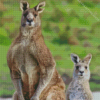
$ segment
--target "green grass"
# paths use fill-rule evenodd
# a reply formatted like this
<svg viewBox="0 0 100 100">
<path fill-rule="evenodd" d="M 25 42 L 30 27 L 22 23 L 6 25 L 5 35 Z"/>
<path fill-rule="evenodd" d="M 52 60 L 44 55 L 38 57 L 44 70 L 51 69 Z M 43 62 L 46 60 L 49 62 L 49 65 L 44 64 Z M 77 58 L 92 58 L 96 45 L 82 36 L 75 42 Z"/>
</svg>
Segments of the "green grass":
<svg viewBox="0 0 100 100">
<path fill-rule="evenodd" d="M 50 50 L 56 61 L 57 65 L 56 67 L 59 72 L 62 75 L 64 73 L 68 74 L 71 78 L 72 77 L 73 67 L 73 63 L 71 60 L 70 55 L 71 53 L 75 53 L 79 55 L 82 59 L 83 58 L 89 53 L 91 53 L 93 55 L 92 60 L 90 66 L 91 74 L 95 74 L 95 76 L 93 76 L 93 79 L 100 80 L 100 60 L 99 62 L 100 56 L 100 27 L 99 29 L 100 25 L 96 22 L 98 22 L 89 12 L 88 10 L 87 10 L 76 1 L 72 3 L 68 3 L 65 1 L 64 0 L 65 4 L 64 6 L 61 0 L 58 3 L 58 0 L 54 1 L 55 0 L 47 0 L 46 8 L 42 15 L 42 32 L 47 46 Z M 4 4 L 7 9 L 7 11 L 3 12 L 3 18 L 11 18 L 13 19 L 9 22 L 5 22 L 1 28 L 0 26 L 0 96 L 7 95 L 12 95 L 14 91 L 14 88 L 11 81 L 8 67 L 7 66 L 6 56 L 10 45 L 13 38 L 9 38 L 11 34 L 16 34 L 14 35 L 15 37 L 18 33 L 19 27 L 20 26 L 21 14 L 22 13 L 19 8 L 19 4 L 18 3 L 14 3 L 13 6 L 10 0 L 9 3 L 5 2 Z M 66 42 L 67 43 L 63 43 L 60 39 L 58 35 L 58 33 L 66 32 L 66 37 L 67 35 L 69 36 L 74 34 L 73 30 L 76 28 L 84 28 L 88 31 L 81 33 L 77 33 L 79 34 L 77 38 L 79 42 L 79 45 L 71 45 Z M 94 15 L 100 18 L 99 8 L 100 4 L 90 4 L 86 3 L 84 4 L 88 5 L 90 11 L 92 11 Z M 93 92 L 94 91 L 100 91 L 100 85 L 95 83 L 96 82 L 90 82 L 90 86 Z M 29 0 L 31 7 L 35 6 L 38 2 L 35 0 L 34 1 L 30 0 Z M 69 25 L 71 28 L 69 31 L 69 33 L 63 28 Z M 85 47 L 83 46 L 84 42 L 88 42 L 91 46 L 89 47 Z M 56 32 L 56 31 L 55 27 L 59 28 L 60 32 Z M 91 33 L 90 31 L 93 29 L 93 30 Z M 84 36 L 88 38 L 83 38 Z M 95 27 L 91 26 L 94 25 L 95 25 Z M 59 16 L 59 18 L 56 17 Z M 55 12 L 58 11 L 57 13 Z M 4 0 L 6 1 L 8 0 Z"/>
<path fill-rule="evenodd" d="M 100 91 L 100 84 L 97 84 L 93 82 L 91 82 L 90 85 L 92 91 Z"/>
<path fill-rule="evenodd" d="M 10 74 L 7 64 L 6 57 L 9 46 L 0 46 L 0 96 L 7 96 L 5 95 L 11 96 L 11 95 L 14 91 L 14 87 L 13 86 L 10 78 Z"/>
</svg>

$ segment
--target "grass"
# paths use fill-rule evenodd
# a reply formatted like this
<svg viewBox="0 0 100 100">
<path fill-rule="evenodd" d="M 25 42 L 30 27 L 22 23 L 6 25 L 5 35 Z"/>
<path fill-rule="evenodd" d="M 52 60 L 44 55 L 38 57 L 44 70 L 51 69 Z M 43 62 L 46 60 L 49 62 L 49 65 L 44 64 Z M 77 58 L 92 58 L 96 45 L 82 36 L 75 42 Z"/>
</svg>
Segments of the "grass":
<svg viewBox="0 0 100 100">
<path fill-rule="evenodd" d="M 11 96 L 11 95 L 14 91 L 14 87 L 13 86 L 10 78 L 10 74 L 9 70 L 7 66 L 6 57 L 9 46 L 0 46 L 0 96 L 7 96 L 5 95 L 10 96 Z"/>
<path fill-rule="evenodd" d="M 100 80 L 100 72 L 99 74 L 100 68 L 100 60 L 99 62 L 100 54 L 100 29 L 98 24 L 97 23 L 98 21 L 82 6 L 80 6 L 80 4 L 76 2 L 74 3 L 67 3 L 65 0 L 64 2 L 65 6 L 61 0 L 60 2 L 52 0 L 47 0 L 47 5 L 45 10 L 43 14 L 42 15 L 42 32 L 47 46 L 50 50 L 56 61 L 57 65 L 56 67 L 57 69 L 61 75 L 64 73 L 68 74 L 71 78 L 72 76 L 73 68 L 73 64 L 70 58 L 70 54 L 73 53 L 74 53 L 78 54 L 81 58 L 85 57 L 88 53 L 91 53 L 93 56 L 90 66 L 91 74 L 93 74 L 92 78 L 96 80 Z M 9 96 L 13 94 L 14 90 L 14 88 L 11 81 L 8 67 L 7 66 L 6 55 L 12 40 L 18 33 L 19 28 L 20 24 L 21 16 L 21 12 L 19 9 L 19 4 L 13 2 L 13 6 L 11 0 L 11 4 L 9 0 L 9 2 L 4 2 L 5 8 L 6 6 L 7 11 L 3 12 L 3 18 L 11 18 L 13 19 L 9 22 L 5 22 L 2 27 L 0 27 L 0 73 L 0 96 L 4 96 L 7 95 Z M 64 26 L 68 26 L 68 25 L 71 27 L 68 34 L 66 30 L 66 35 L 71 35 L 75 34 L 77 35 L 73 30 L 76 28 L 84 28 L 88 31 L 80 33 L 78 33 L 78 35 L 79 37 L 75 37 L 78 39 L 79 43 L 79 45 L 71 45 L 67 43 L 69 42 L 64 43 L 61 41 L 58 35 L 59 31 L 60 32 L 60 33 L 65 32 Z M 86 3 L 86 4 L 93 13 L 93 14 L 99 18 L 100 17 L 99 8 L 100 5 L 98 4 L 94 6 L 94 5 Z M 100 91 L 100 85 L 94 82 L 90 82 L 90 86 L 92 91 Z M 32 1 L 30 0 L 31 7 L 35 6 L 38 2 L 36 0 Z M 90 44 L 90 46 L 86 47 L 84 47 L 84 43 L 86 42 Z M 56 17 L 60 15 L 58 14 L 62 14 L 60 17 L 55 20 Z M 90 32 L 93 28 L 94 31 Z M 15 35 L 11 38 L 8 38 L 12 36 L 13 35 Z M 95 27 L 92 27 L 92 25 L 95 25 Z M 57 28 L 56 30 L 57 27 L 59 30 L 58 32 Z M 60 11 L 56 13 L 56 11 Z M 52 15 L 55 14 L 54 16 Z M 66 87 L 67 88 L 68 84 Z M 8 0 L 4 0 L 6 1 Z M 48 24 L 48 28 L 47 26 Z"/>
</svg>

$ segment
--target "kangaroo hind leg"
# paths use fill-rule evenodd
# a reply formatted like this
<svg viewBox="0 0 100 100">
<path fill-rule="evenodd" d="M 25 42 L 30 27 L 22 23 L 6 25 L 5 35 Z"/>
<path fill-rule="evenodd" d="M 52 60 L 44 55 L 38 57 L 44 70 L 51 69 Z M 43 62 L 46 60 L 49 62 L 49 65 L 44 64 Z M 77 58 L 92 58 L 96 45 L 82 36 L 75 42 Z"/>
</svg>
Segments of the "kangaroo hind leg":
<svg viewBox="0 0 100 100">
<path fill-rule="evenodd" d="M 18 95 L 16 91 L 13 95 L 13 99 L 11 100 L 18 100 Z"/>
</svg>

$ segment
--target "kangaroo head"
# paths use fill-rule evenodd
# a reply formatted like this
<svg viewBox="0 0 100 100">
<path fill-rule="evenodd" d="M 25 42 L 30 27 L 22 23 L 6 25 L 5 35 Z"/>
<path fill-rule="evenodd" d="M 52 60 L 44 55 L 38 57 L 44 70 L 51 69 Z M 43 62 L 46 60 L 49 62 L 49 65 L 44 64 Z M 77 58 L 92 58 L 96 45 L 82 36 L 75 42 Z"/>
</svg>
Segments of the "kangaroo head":
<svg viewBox="0 0 100 100">
<path fill-rule="evenodd" d="M 22 15 L 21 24 L 22 27 L 30 28 L 35 27 L 41 24 L 40 17 L 39 19 L 39 14 L 43 12 L 44 8 L 40 8 L 45 6 L 45 2 L 42 2 L 40 3 L 36 6 L 32 8 L 29 7 L 29 3 L 27 1 L 23 1 L 21 2 L 20 3 L 20 7 L 22 11 Z"/>
<path fill-rule="evenodd" d="M 91 79 L 90 78 L 90 75 L 89 64 L 91 60 L 92 56 L 93 55 L 89 54 L 82 60 L 79 59 L 81 58 L 77 57 L 79 56 L 75 54 L 71 54 L 71 58 L 74 63 L 74 69 L 73 76 L 74 80 L 76 78 L 83 78 L 87 80 Z"/>
</svg>

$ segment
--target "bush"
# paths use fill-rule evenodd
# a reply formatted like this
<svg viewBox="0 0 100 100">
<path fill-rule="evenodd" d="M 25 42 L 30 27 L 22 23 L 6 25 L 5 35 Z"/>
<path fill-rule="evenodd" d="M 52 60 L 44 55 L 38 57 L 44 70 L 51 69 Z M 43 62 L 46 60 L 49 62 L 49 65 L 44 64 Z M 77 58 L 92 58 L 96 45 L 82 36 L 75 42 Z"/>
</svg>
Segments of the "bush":
<svg viewBox="0 0 100 100">
<path fill-rule="evenodd" d="M 83 0 L 82 3 L 86 6 L 91 8 L 95 7 L 95 4 L 91 1 Z M 80 4 L 80 5 L 84 6 L 81 4 Z"/>
<path fill-rule="evenodd" d="M 2 19 L 3 13 L 4 12 L 0 11 L 0 27 L 3 26 Z"/>
<path fill-rule="evenodd" d="M 64 19 L 63 12 L 61 11 L 57 8 L 55 8 L 51 17 L 51 20 L 55 22 L 63 21 Z"/>
<path fill-rule="evenodd" d="M 4 45 L 7 46 L 11 44 L 11 42 L 9 38 L 5 36 L 1 35 L 0 36 L 0 45 Z"/>
<path fill-rule="evenodd" d="M 52 30 L 51 26 L 49 22 L 47 22 L 44 28 L 45 32 L 46 30 L 47 32 L 52 31 Z"/>
<path fill-rule="evenodd" d="M 91 27 L 91 31 L 89 32 L 94 33 L 95 33 L 96 28 L 99 28 L 100 26 L 100 22 L 95 22 L 97 23 L 93 23 Z"/>
<path fill-rule="evenodd" d="M 93 0 L 94 3 L 100 3 L 100 0 Z"/>
<path fill-rule="evenodd" d="M 68 39 L 68 43 L 72 45 L 78 45 L 79 43 L 78 39 L 74 36 L 70 36 Z"/>
<path fill-rule="evenodd" d="M 5 11 L 6 9 L 4 6 L 4 5 L 0 0 L 0 11 Z"/>
<path fill-rule="evenodd" d="M 67 43 L 73 45 L 78 45 L 79 43 L 79 42 L 75 36 L 71 33 L 71 27 L 68 25 L 63 26 L 65 25 L 62 26 L 63 29 L 59 28 L 58 34 L 57 32 L 59 38 L 62 43 Z"/>
<path fill-rule="evenodd" d="M 68 3 L 71 3 L 75 0 L 67 0 Z"/>
<path fill-rule="evenodd" d="M 81 40 L 88 39 L 90 37 L 89 32 L 87 35 L 87 31 L 88 32 L 86 28 L 74 28 L 73 30 L 73 34 L 76 38 L 77 36 L 77 39 L 81 41 Z"/>
</svg>

